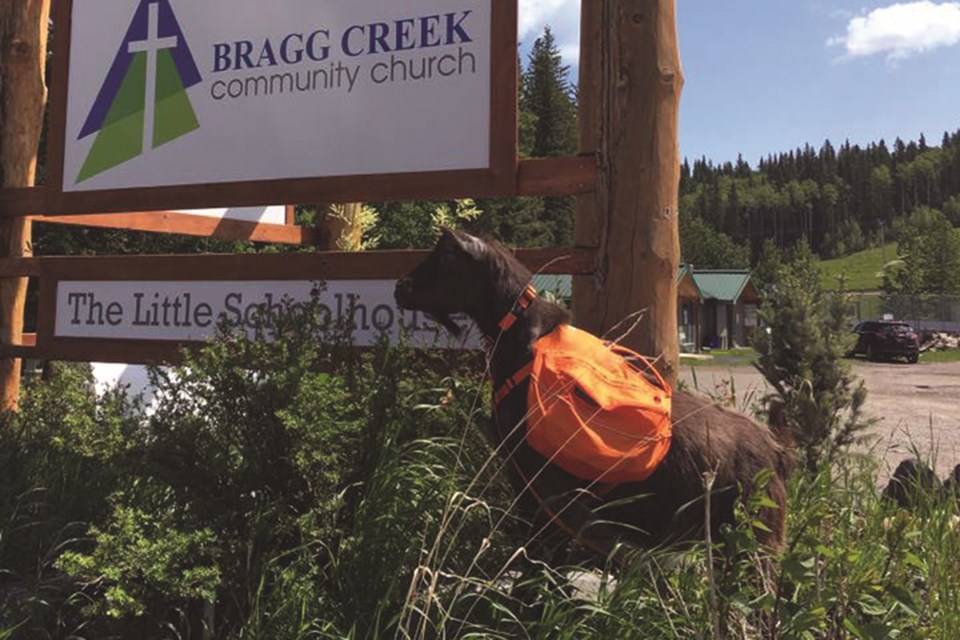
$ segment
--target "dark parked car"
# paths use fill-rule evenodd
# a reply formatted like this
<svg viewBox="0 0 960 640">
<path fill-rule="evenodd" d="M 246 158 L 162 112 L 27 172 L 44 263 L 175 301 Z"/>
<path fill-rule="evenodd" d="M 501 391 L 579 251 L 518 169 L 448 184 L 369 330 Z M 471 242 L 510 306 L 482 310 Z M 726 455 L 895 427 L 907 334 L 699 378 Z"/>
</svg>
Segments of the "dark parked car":
<svg viewBox="0 0 960 640">
<path fill-rule="evenodd" d="M 886 357 L 904 357 L 909 363 L 917 363 L 919 356 L 919 337 L 909 323 L 900 321 L 867 321 L 859 324 L 854 328 L 854 332 L 858 334 L 857 341 L 850 355 L 863 354 L 869 360 L 874 360 Z"/>
</svg>

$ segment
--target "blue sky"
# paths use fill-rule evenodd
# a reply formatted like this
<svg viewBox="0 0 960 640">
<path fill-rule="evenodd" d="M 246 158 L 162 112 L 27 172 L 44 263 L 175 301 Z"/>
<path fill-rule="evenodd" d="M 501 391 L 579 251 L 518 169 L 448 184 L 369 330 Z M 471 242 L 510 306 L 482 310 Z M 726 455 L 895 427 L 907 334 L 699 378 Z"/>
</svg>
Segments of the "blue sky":
<svg viewBox="0 0 960 640">
<path fill-rule="evenodd" d="M 938 145 L 944 131 L 960 130 L 960 2 L 864 0 L 677 0 L 678 25 L 685 84 L 681 101 L 680 126 L 681 157 L 693 158 L 704 156 L 718 162 L 735 159 L 739 152 L 753 166 L 765 155 L 789 150 L 808 142 L 818 148 L 827 137 L 837 146 L 846 139 L 863 145 L 884 138 L 889 144 L 898 136 L 907 141 L 917 139 L 922 131 L 931 144 Z M 578 48 L 579 0 L 520 0 L 521 43 L 528 44 L 549 23 L 568 63 L 575 67 Z"/>
</svg>

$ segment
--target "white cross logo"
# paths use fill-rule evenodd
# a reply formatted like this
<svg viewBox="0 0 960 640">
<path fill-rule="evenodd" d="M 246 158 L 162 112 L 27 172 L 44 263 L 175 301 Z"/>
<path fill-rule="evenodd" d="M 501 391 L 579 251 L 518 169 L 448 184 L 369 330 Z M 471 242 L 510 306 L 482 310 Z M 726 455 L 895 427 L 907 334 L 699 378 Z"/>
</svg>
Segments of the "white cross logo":
<svg viewBox="0 0 960 640">
<path fill-rule="evenodd" d="M 178 46 L 178 38 L 174 36 L 162 38 L 159 37 L 159 5 L 151 2 L 148 6 L 148 31 L 146 39 L 141 41 L 131 41 L 128 46 L 128 51 L 132 53 L 147 52 L 146 73 L 146 87 L 143 138 L 143 152 L 153 147 L 152 143 L 155 115 L 157 64 L 157 52 L 163 50 L 174 48 Z"/>
</svg>

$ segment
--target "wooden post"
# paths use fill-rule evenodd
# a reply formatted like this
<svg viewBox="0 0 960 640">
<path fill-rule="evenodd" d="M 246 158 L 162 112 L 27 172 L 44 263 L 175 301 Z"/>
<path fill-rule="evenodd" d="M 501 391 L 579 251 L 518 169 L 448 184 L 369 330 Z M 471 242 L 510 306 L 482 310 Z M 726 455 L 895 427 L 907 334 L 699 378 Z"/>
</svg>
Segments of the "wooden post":
<svg viewBox="0 0 960 640">
<path fill-rule="evenodd" d="M 18 0 L 0 3 L 0 188 L 33 186 L 36 175 L 38 148 L 46 99 L 45 68 L 50 0 Z M 13 345 L 21 340 L 23 328 L 23 316 L 27 285 L 27 278 L 0 279 L 0 342 Z M 31 222 L 28 217 L 0 220 L 0 257 L 24 257 L 32 254 Z M 19 359 L 0 360 L 0 410 L 15 409 L 18 403 L 21 363 Z"/>
<path fill-rule="evenodd" d="M 349 203 L 338 205 L 324 203 L 316 205 L 316 212 L 314 225 L 318 232 L 317 249 L 327 251 L 359 251 L 361 246 L 363 231 L 359 219 L 362 203 Z"/>
<path fill-rule="evenodd" d="M 679 357 L 677 310 L 677 272 L 679 264 L 678 200 L 679 180 L 678 116 L 683 77 L 680 64 L 674 0 L 585 0 L 582 4 L 581 30 L 579 152 L 598 155 L 599 165 L 597 192 L 578 198 L 576 241 L 578 247 L 595 247 L 598 251 L 597 275 L 574 277 L 573 306 L 577 325 L 608 337 L 625 336 L 622 343 L 644 354 L 657 357 L 659 370 L 670 383 L 676 380 Z"/>
</svg>

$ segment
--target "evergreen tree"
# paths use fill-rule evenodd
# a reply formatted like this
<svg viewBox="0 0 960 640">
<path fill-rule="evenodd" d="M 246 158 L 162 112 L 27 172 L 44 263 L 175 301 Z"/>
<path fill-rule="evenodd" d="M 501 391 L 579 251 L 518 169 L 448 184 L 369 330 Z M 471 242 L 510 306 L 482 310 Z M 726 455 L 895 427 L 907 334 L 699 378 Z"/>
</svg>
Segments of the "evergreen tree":
<svg viewBox="0 0 960 640">
<path fill-rule="evenodd" d="M 742 229 L 740 212 L 741 208 L 738 185 L 736 180 L 731 182 L 726 205 L 726 211 L 724 229 L 734 238 L 739 240 L 742 236 Z"/>
<path fill-rule="evenodd" d="M 749 178 L 752 172 L 749 164 L 743 159 L 742 154 L 738 154 L 736 163 L 735 172 L 736 177 L 741 178 Z"/>
<path fill-rule="evenodd" d="M 529 55 L 527 68 L 522 77 L 521 92 L 521 107 L 534 116 L 532 156 L 539 157 L 571 155 L 576 152 L 576 106 L 572 89 L 568 79 L 569 67 L 563 65 L 561 55 L 550 28 L 546 27 L 542 36 L 535 41 Z"/>
<path fill-rule="evenodd" d="M 510 246 L 531 247 L 541 247 L 552 246 L 554 230 L 548 222 L 542 219 L 545 198 L 535 197 L 522 197 L 507 199 L 477 199 L 477 207 L 483 212 L 474 225 L 469 224 L 467 228 L 484 233 L 499 239 Z"/>
<path fill-rule="evenodd" d="M 767 399 L 772 415 L 777 412 L 789 429 L 806 468 L 811 471 L 831 462 L 840 451 L 861 438 L 861 432 L 871 424 L 861 413 L 867 393 L 863 383 L 853 375 L 844 357 L 852 345 L 847 313 L 850 298 L 843 290 L 827 295 L 822 291 L 816 260 L 806 243 L 802 242 L 791 250 L 790 261 L 778 272 L 779 278 L 766 293 L 758 315 L 769 330 L 754 332 L 753 343 L 758 353 L 757 367 L 774 390 Z"/>
<path fill-rule="evenodd" d="M 529 55 L 527 68 L 522 77 L 521 90 L 521 109 L 533 118 L 531 155 L 535 157 L 561 156 L 570 155 L 576 153 L 576 106 L 575 95 L 568 78 L 569 68 L 563 64 L 560 52 L 550 28 L 546 26 L 542 36 L 535 41 Z M 575 214 L 575 200 L 570 197 L 547 197 L 542 199 L 543 207 L 540 217 L 552 232 L 548 243 L 554 246 L 571 246 L 573 242 L 573 233 Z"/>
<path fill-rule="evenodd" d="M 780 280 L 782 271 L 784 267 L 782 251 L 774 240 L 769 238 L 764 241 L 758 261 L 752 272 L 752 277 L 758 288 L 762 291 L 769 291 Z"/>
<path fill-rule="evenodd" d="M 960 227 L 960 196 L 952 196 L 944 203 L 943 210 L 944 214 L 954 227 Z"/>
</svg>

